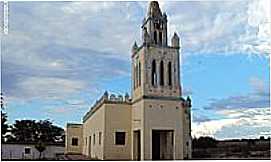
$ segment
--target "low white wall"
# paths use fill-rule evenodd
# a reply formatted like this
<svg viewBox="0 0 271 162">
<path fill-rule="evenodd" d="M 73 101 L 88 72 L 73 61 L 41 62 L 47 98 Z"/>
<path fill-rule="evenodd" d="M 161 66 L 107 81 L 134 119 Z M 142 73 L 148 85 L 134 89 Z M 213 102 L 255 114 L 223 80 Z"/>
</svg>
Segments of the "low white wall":
<svg viewBox="0 0 271 162">
<path fill-rule="evenodd" d="M 2 159 L 38 159 L 39 157 L 39 152 L 35 149 L 35 145 L 33 144 L 2 144 L 1 147 L 2 147 L 1 150 Z M 47 144 L 46 149 L 43 153 L 42 151 L 42 158 L 52 159 L 56 158 L 56 154 L 64 154 L 64 150 L 65 148 L 64 146 L 52 145 L 48 145 Z M 28 155 L 24 153 L 26 147 L 31 149 L 31 151 Z"/>
</svg>

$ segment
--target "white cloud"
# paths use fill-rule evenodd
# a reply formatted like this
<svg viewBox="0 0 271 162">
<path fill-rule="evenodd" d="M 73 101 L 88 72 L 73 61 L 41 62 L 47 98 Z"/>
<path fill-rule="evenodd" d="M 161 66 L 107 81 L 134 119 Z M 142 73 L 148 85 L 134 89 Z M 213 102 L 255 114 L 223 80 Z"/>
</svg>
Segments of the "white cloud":
<svg viewBox="0 0 271 162">
<path fill-rule="evenodd" d="M 21 87 L 23 94 L 25 98 L 30 97 L 47 99 L 45 98 L 51 98 L 53 99 L 66 96 L 66 97 L 70 94 L 81 90 L 87 86 L 83 82 L 75 80 L 70 80 L 61 78 L 43 77 L 30 77 L 25 79 L 18 83 L 19 85 L 16 86 Z"/>
<path fill-rule="evenodd" d="M 208 121 L 197 123 L 192 123 L 192 136 L 198 137 L 203 136 L 209 136 L 213 137 L 216 132 L 221 130 L 222 128 L 227 126 L 231 126 L 237 123 L 238 121 L 238 119 L 223 119 L 219 120 L 214 120 Z"/>
<path fill-rule="evenodd" d="M 73 2 L 69 3 L 61 8 L 65 13 L 70 14 L 82 14 L 80 13 L 85 12 L 90 13 L 89 15 L 93 15 L 91 13 L 102 12 L 101 11 L 101 10 L 105 10 L 110 8 L 114 6 L 116 4 L 113 2 L 99 2 L 95 1 L 97 2 L 91 2 L 91 4 L 84 2 Z"/>
<path fill-rule="evenodd" d="M 92 87 L 98 87 L 101 82 L 106 79 L 119 76 L 126 76 L 128 69 L 123 67 L 129 62 L 130 48 L 137 35 L 139 36 L 140 27 L 136 28 L 137 21 L 143 17 L 137 15 L 141 7 L 136 3 L 128 2 L 59 2 L 52 3 L 48 2 L 26 2 L 24 4 L 13 2 L 10 6 L 10 31 L 8 36 L 4 38 L 3 49 L 3 76 L 5 77 L 3 82 L 5 94 L 12 98 L 17 98 L 34 97 L 40 93 L 45 97 L 45 91 L 43 87 L 35 84 L 44 84 L 38 79 L 34 79 L 35 88 L 31 89 L 26 88 L 24 84 L 30 84 L 33 78 L 51 78 L 46 80 L 51 83 L 55 79 L 56 84 L 63 81 L 72 87 L 76 87 L 71 83 L 80 81 L 79 85 L 89 85 L 88 90 Z M 65 93 L 55 92 L 53 96 L 63 97 Z M 55 91 L 63 91 L 56 87 Z M 130 18 L 124 16 L 130 13 Z M 47 96 L 52 96 L 52 94 L 48 92 Z M 75 91 L 66 91 L 68 93 Z M 99 82 L 95 81 L 99 78 Z"/>
<path fill-rule="evenodd" d="M 257 51 L 268 53 L 270 54 L 271 48 L 271 2 L 268 0 L 259 0 L 257 1 L 253 1 L 253 2 L 249 4 L 247 13 L 248 15 L 248 23 L 249 25 L 258 29 L 258 31 L 255 40 L 253 41 L 258 43 L 257 44 L 255 47 Z"/>
<path fill-rule="evenodd" d="M 254 0 L 252 1 L 211 1 L 189 2 L 166 2 L 165 9 L 169 14 L 169 29 L 170 37 L 176 29 L 181 35 L 183 49 L 185 54 L 232 54 L 236 53 L 255 54 L 270 54 L 271 41 L 270 4 L 270 0 Z"/>
<path fill-rule="evenodd" d="M 239 139 L 240 138 L 257 138 L 261 135 L 267 136 L 271 134 L 266 133 L 266 129 L 271 129 L 270 122 L 271 124 L 271 115 L 270 108 L 251 108 L 247 109 L 241 108 L 243 109 L 226 110 L 222 110 L 217 112 L 218 115 L 222 115 L 225 117 L 224 118 L 216 120 L 205 121 L 201 122 L 193 122 L 192 125 L 192 135 L 196 137 L 203 136 L 210 136 L 218 138 L 224 138 L 222 139 L 232 138 L 232 136 L 233 132 L 228 132 L 227 129 L 230 129 L 234 127 L 234 130 L 236 134 L 238 134 Z M 260 128 L 259 130 L 255 128 Z"/>
</svg>

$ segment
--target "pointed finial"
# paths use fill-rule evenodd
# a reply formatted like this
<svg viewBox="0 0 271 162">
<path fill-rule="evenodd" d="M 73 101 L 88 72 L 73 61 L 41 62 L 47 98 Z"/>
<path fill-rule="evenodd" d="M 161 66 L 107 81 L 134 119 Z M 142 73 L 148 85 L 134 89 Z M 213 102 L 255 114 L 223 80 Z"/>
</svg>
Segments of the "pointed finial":
<svg viewBox="0 0 271 162">
<path fill-rule="evenodd" d="M 150 36 L 149 35 L 146 27 L 144 27 L 143 30 L 143 44 L 149 44 L 150 40 Z"/>
<path fill-rule="evenodd" d="M 190 96 L 187 96 L 187 101 L 190 101 L 191 102 Z"/>
<path fill-rule="evenodd" d="M 136 41 L 135 41 L 131 51 L 132 51 L 132 55 L 133 54 L 137 51 L 138 47 Z"/>
<path fill-rule="evenodd" d="M 106 90 L 104 93 L 104 97 L 108 98 L 106 97 L 108 97 L 108 92 Z"/>
<path fill-rule="evenodd" d="M 133 49 L 137 49 L 138 47 L 136 42 L 135 40 L 133 47 Z"/>
<path fill-rule="evenodd" d="M 125 96 L 125 97 L 129 97 L 129 95 L 126 91 Z"/>
<path fill-rule="evenodd" d="M 174 34 L 173 38 L 179 39 L 179 37 L 177 33 L 175 31 Z"/>
<path fill-rule="evenodd" d="M 188 103 L 188 106 L 191 107 L 191 100 L 189 96 L 187 96 L 187 99 L 186 99 Z"/>
<path fill-rule="evenodd" d="M 164 12 L 163 15 L 164 18 L 167 18 L 166 12 Z"/>
<path fill-rule="evenodd" d="M 181 47 L 179 45 L 179 37 L 175 31 L 174 34 L 171 40 L 171 46 L 177 48 Z"/>
<path fill-rule="evenodd" d="M 143 25 L 144 24 L 146 20 L 145 16 L 144 19 L 142 21 Z"/>
</svg>

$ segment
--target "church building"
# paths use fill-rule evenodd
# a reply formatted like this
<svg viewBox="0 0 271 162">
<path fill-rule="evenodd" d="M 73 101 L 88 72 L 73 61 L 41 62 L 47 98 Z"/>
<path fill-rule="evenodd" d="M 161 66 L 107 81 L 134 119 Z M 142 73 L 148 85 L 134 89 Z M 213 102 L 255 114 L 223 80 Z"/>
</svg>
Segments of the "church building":
<svg viewBox="0 0 271 162">
<path fill-rule="evenodd" d="M 190 98 L 184 99 L 182 96 L 182 91 L 180 73 L 180 40 L 176 32 L 171 39 L 171 45 L 168 44 L 167 15 L 161 12 L 157 1 L 150 2 L 146 16 L 141 27 L 142 31 L 142 42 L 139 46 L 135 42 L 131 51 L 131 64 L 132 78 L 131 97 L 127 94 L 124 96 L 117 96 L 113 94 L 104 93 L 83 117 L 82 124 L 74 124 L 68 123 L 66 130 L 66 139 L 65 154 L 81 154 L 93 159 L 110 160 L 178 160 L 191 158 L 191 102 Z"/>
</svg>

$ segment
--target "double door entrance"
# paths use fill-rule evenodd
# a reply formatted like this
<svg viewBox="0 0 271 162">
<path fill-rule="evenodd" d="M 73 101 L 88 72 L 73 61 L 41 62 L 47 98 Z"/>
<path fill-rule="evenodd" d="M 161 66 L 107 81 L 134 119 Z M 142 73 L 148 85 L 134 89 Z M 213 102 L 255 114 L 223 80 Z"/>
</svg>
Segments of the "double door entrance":
<svg viewBox="0 0 271 162">
<path fill-rule="evenodd" d="M 174 131 L 172 130 L 152 130 L 152 154 L 151 156 L 152 160 L 171 160 L 173 159 L 174 143 Z M 145 145 L 143 144 L 141 144 L 141 137 L 140 130 L 138 130 L 133 132 L 134 139 L 133 158 L 135 160 L 142 160 L 141 157 L 141 145 Z M 144 142 L 148 142 L 149 144 L 149 140 Z"/>
<path fill-rule="evenodd" d="M 173 155 L 174 137 L 174 131 L 172 130 L 152 130 L 152 160 L 168 160 L 173 159 Z"/>
</svg>

